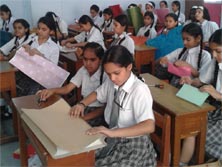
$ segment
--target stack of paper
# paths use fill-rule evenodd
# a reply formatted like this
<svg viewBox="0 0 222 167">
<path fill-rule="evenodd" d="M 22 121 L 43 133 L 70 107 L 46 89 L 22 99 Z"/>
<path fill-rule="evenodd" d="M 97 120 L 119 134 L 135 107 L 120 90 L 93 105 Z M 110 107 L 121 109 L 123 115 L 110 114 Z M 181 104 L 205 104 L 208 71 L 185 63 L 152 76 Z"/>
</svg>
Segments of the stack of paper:
<svg viewBox="0 0 222 167">
<path fill-rule="evenodd" d="M 182 67 L 178 67 L 171 63 L 168 63 L 168 72 L 178 76 L 181 77 L 186 76 L 190 76 L 191 74 L 191 68 L 189 67 L 184 67 L 186 66 Z"/>
</svg>

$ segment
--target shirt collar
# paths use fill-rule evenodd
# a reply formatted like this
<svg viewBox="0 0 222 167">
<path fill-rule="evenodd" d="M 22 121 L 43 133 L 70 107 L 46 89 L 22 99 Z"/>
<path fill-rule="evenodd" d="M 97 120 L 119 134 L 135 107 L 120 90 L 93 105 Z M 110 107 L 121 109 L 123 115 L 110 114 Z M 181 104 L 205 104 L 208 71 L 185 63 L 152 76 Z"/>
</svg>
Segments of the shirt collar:
<svg viewBox="0 0 222 167">
<path fill-rule="evenodd" d="M 222 72 L 222 63 L 218 63 L 219 68 Z"/>
<path fill-rule="evenodd" d="M 125 82 L 123 86 L 120 87 L 121 90 L 123 90 L 128 93 L 129 93 L 129 92 L 137 77 L 132 73 L 134 72 L 131 72 L 130 76 L 126 82 Z M 119 86 L 118 86 L 114 84 L 114 88 L 117 89 L 119 89 Z"/>
<path fill-rule="evenodd" d="M 124 31 L 121 35 L 117 36 L 119 35 L 115 34 L 115 38 L 117 38 L 121 39 L 125 37 L 126 36 L 126 32 Z"/>
<path fill-rule="evenodd" d="M 50 36 L 47 41 L 43 43 L 51 44 L 49 43 L 53 42 Z M 35 36 L 34 38 L 34 42 L 35 40 L 38 44 L 38 36 Z"/>
<path fill-rule="evenodd" d="M 101 72 L 101 66 L 99 66 L 99 67 L 95 73 L 90 77 L 92 79 L 90 80 L 97 81 L 95 80 L 100 80 Z M 87 71 L 88 75 L 89 75 L 89 74 Z"/>
<path fill-rule="evenodd" d="M 190 54 L 199 53 L 200 51 L 200 45 L 196 46 L 198 47 L 195 47 L 188 49 L 188 54 Z"/>
</svg>

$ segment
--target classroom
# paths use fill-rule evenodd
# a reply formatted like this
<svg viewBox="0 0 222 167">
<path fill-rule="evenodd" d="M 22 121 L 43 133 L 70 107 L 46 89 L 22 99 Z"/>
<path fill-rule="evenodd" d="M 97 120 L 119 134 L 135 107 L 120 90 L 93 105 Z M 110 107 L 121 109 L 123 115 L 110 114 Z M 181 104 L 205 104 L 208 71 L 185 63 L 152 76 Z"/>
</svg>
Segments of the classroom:
<svg viewBox="0 0 222 167">
<path fill-rule="evenodd" d="M 222 166 L 222 26 L 222 4 L 221 0 L 126 0 L 94 0 L 83 2 L 76 0 L 0 0 L 0 110 L 1 114 L 0 159 L 0 166 L 27 166 L 31 167 L 52 166 L 119 166 L 146 167 L 161 166 L 190 167 Z"/>
</svg>

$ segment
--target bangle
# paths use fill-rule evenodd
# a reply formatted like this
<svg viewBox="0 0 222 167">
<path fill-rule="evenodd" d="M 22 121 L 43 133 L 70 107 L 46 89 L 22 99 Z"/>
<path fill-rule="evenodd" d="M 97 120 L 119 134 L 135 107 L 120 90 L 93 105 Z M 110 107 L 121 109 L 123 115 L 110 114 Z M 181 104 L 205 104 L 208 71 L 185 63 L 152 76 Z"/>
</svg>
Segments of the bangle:
<svg viewBox="0 0 222 167">
<path fill-rule="evenodd" d="M 83 106 L 84 108 L 84 110 L 87 106 L 82 102 L 78 102 L 77 104 L 79 104 Z"/>
</svg>

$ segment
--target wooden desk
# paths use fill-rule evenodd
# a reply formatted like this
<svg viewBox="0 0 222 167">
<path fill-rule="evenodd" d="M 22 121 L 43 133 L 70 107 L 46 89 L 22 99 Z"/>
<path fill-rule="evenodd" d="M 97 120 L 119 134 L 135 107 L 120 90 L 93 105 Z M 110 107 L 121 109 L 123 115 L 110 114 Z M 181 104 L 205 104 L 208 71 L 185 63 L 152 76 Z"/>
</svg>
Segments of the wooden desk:
<svg viewBox="0 0 222 167">
<path fill-rule="evenodd" d="M 79 34 L 80 32 L 81 34 L 81 29 L 79 25 L 77 24 L 70 24 L 68 27 L 68 32 L 70 37 L 73 36 L 75 36 Z"/>
<path fill-rule="evenodd" d="M 196 154 L 195 152 L 197 163 L 199 164 L 204 162 L 205 146 L 206 135 L 207 115 L 207 111 L 211 111 L 215 108 L 210 105 L 205 103 L 204 105 L 200 107 L 186 101 L 176 96 L 178 89 L 168 84 L 149 74 L 144 74 L 140 75 L 145 79 L 146 84 L 150 85 L 157 84 L 164 84 L 164 89 L 154 88 L 156 87 L 150 87 L 151 93 L 154 100 L 153 107 L 156 111 L 169 114 L 171 117 L 171 138 L 172 166 L 178 166 L 179 162 L 180 155 L 181 149 L 181 139 L 191 136 L 197 136 L 196 147 Z"/>
<path fill-rule="evenodd" d="M 11 97 L 16 97 L 16 90 L 15 73 L 16 69 L 12 66 L 10 65 L 8 61 L 0 61 L 0 91 L 1 95 L 5 100 L 9 106 L 13 109 L 13 106 L 11 101 Z M 10 142 L 16 140 L 17 140 L 17 136 L 9 136 L 3 135 L 5 136 L 1 136 L 0 140 L 0 144 L 7 143 L 5 142 Z M 16 115 L 13 111 L 13 126 L 15 133 L 16 135 L 17 133 L 17 120 Z M 9 94 L 10 92 L 10 96 Z"/>
<path fill-rule="evenodd" d="M 38 154 L 43 166 L 94 166 L 95 159 L 94 152 L 94 151 L 87 152 L 76 155 L 69 156 L 64 158 L 57 159 L 53 159 L 51 156 L 44 147 L 31 130 L 21 118 L 20 116 L 22 112 L 20 108 L 31 108 L 38 109 L 43 108 L 52 104 L 61 98 L 58 96 L 53 96 L 46 101 L 48 102 L 43 103 L 42 102 L 40 106 L 37 102 L 37 96 L 35 95 L 29 95 L 31 96 L 26 96 L 14 98 L 12 100 L 17 110 L 18 118 L 19 140 L 20 152 L 21 166 L 28 166 L 28 158 L 26 146 L 27 140 L 26 141 L 27 137 L 31 143 L 34 147 L 37 153 Z"/>
<path fill-rule="evenodd" d="M 135 64 L 139 73 L 141 73 L 141 65 L 150 64 L 151 64 L 151 72 L 154 76 L 155 60 L 155 54 L 156 48 L 148 46 L 147 47 L 144 43 L 143 45 L 136 45 L 135 48 Z"/>
</svg>

